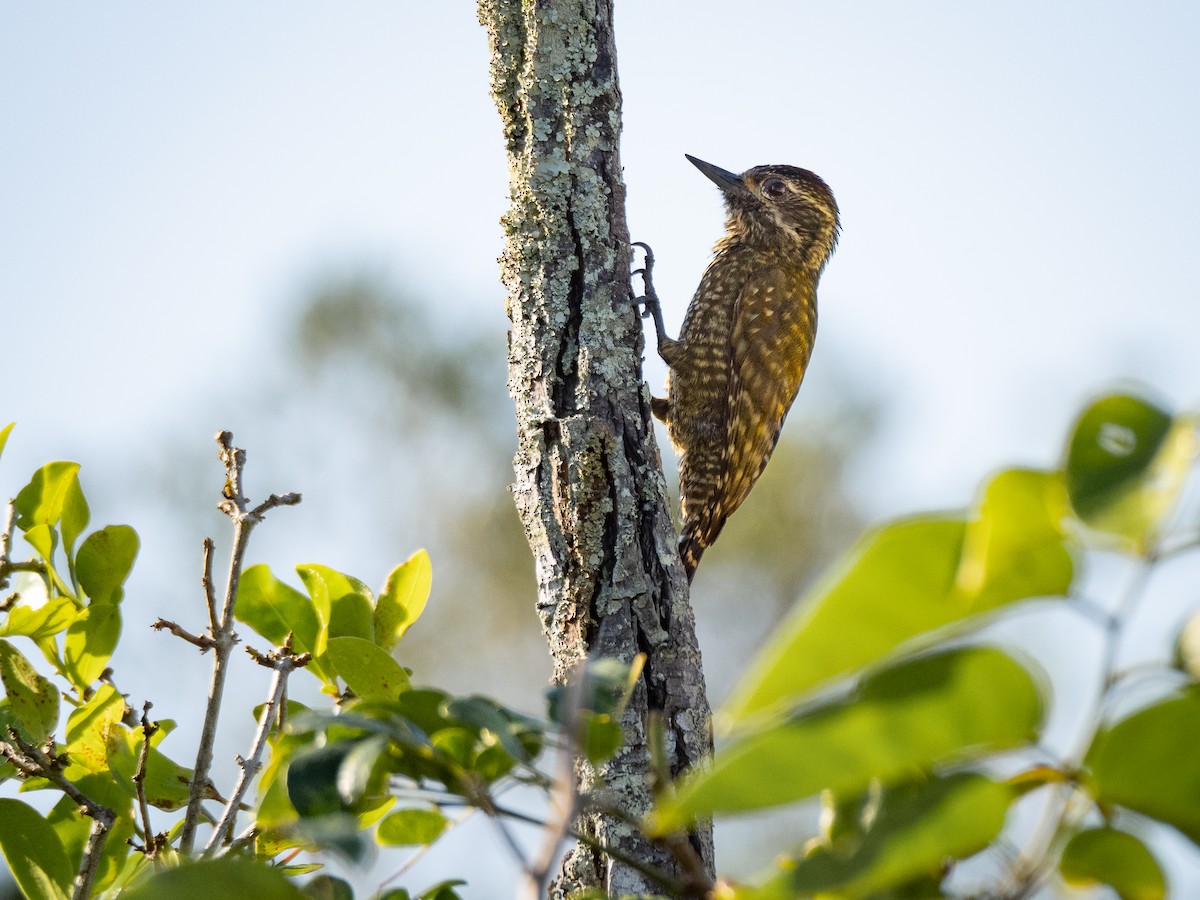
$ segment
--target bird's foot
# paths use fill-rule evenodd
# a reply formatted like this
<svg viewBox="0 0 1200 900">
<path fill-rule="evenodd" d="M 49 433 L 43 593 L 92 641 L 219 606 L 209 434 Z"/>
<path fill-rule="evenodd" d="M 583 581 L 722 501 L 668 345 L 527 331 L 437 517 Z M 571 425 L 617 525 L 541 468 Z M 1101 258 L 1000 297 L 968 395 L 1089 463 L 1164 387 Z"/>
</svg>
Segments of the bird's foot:
<svg viewBox="0 0 1200 900">
<path fill-rule="evenodd" d="M 644 254 L 643 266 L 632 271 L 631 276 L 641 276 L 643 287 L 643 295 L 635 296 L 631 287 L 631 299 L 640 312 L 642 318 L 653 318 L 659 347 L 670 340 L 666 336 L 660 301 L 653 285 L 652 274 L 654 259 L 653 253 L 649 245 L 643 242 L 635 242 L 630 246 L 643 248 Z"/>
</svg>

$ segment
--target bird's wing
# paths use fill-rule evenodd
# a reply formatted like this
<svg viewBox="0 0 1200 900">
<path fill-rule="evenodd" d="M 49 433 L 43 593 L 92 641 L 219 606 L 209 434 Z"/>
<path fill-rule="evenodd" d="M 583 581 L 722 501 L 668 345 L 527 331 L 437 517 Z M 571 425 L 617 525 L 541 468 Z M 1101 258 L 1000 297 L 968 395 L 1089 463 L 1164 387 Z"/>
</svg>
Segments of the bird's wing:
<svg viewBox="0 0 1200 900">
<path fill-rule="evenodd" d="M 779 267 L 758 274 L 745 285 L 735 307 L 730 351 L 732 356 L 729 416 L 727 421 L 726 454 L 722 483 L 717 492 L 724 516 L 730 515 L 742 503 L 763 470 L 777 442 L 785 418 L 799 388 L 812 353 L 817 321 L 815 291 L 805 288 L 806 281 Z"/>
</svg>

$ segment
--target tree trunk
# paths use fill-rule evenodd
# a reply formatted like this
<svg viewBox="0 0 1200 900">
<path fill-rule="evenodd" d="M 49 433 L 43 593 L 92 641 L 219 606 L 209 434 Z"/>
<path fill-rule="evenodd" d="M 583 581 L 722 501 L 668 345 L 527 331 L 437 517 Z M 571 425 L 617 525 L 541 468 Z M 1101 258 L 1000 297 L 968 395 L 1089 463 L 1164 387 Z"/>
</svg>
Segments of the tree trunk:
<svg viewBox="0 0 1200 900">
<path fill-rule="evenodd" d="M 649 808 L 647 720 L 655 712 L 663 717 L 672 772 L 677 773 L 701 760 L 711 747 L 709 712 L 684 572 L 678 558 L 660 459 L 650 423 L 649 398 L 641 379 L 642 328 L 629 289 L 630 249 L 618 148 L 622 116 L 610 0 L 479 0 L 479 15 L 489 34 L 493 95 L 502 119 L 510 169 L 511 207 L 502 221 L 506 238 L 501 264 L 510 318 L 509 387 L 516 404 L 519 443 L 515 461 L 515 496 L 536 561 L 538 606 L 559 681 L 584 657 L 611 656 L 628 662 L 641 651 L 647 662 L 623 721 L 628 743 L 613 760 L 596 770 L 579 762 L 581 792 L 601 790 L 627 812 L 639 816 Z M 657 884 L 634 868 L 578 844 L 568 852 L 552 894 L 560 896 L 582 887 L 599 887 L 613 895 L 654 892 Z M 589 811 L 577 826 L 606 845 L 668 872 L 676 871 L 670 858 L 617 818 Z M 704 825 L 691 839 L 711 873 L 712 830 Z"/>
</svg>

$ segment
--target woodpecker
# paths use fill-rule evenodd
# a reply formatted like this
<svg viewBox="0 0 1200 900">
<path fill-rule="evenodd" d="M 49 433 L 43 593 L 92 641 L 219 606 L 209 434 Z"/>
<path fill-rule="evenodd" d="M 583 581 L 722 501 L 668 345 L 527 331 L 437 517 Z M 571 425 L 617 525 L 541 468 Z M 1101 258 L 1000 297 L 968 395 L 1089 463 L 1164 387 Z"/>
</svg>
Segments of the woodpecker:
<svg viewBox="0 0 1200 900">
<path fill-rule="evenodd" d="M 648 245 L 640 244 L 646 255 L 642 270 L 644 317 L 653 317 L 659 354 L 669 367 L 666 398 L 652 397 L 652 413 L 665 423 L 678 453 L 682 520 L 679 551 L 690 582 L 704 550 L 716 540 L 727 518 L 740 506 L 767 464 L 811 358 L 817 326 L 817 285 L 839 236 L 839 210 L 829 186 L 810 170 L 787 165 L 759 165 L 738 175 L 688 155 L 687 159 L 722 190 L 726 210 L 725 233 L 715 245 L 713 256 L 690 303 L 677 341 L 666 336 L 660 304 L 652 283 L 653 256 Z"/>
</svg>

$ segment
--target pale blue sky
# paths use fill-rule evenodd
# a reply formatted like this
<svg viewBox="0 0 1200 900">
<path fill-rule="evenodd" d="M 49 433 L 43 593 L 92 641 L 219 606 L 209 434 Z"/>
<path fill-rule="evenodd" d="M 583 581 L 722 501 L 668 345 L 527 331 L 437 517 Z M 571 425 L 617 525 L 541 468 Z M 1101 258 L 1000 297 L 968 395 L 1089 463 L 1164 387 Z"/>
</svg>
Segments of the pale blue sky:
<svg viewBox="0 0 1200 900">
<path fill-rule="evenodd" d="M 736 171 L 761 163 L 801 164 L 824 176 L 842 204 L 843 240 L 823 279 L 818 348 L 790 428 L 802 430 L 811 394 L 836 403 L 839 373 L 878 394 L 885 413 L 885 439 L 858 475 L 858 488 L 874 515 L 964 504 L 985 472 L 1006 462 L 1053 464 L 1070 418 L 1086 395 L 1124 377 L 1145 381 L 1178 405 L 1200 396 L 1195 246 L 1200 230 L 1200 5 L 1187 2 L 832 3 L 617 0 L 619 65 L 625 102 L 624 160 L 632 234 L 654 246 L 668 327 L 674 332 L 722 223 L 718 193 L 683 159 L 685 151 Z M 496 265 L 507 185 L 499 122 L 487 93 L 486 39 L 469 2 L 32 4 L 0 0 L 0 293 L 8 386 L 0 418 L 20 422 L 0 471 L 8 490 L 47 458 L 107 459 L 130 437 L 151 441 L 164 421 L 188 422 L 191 409 L 225 418 L 194 423 L 202 439 L 228 425 L 249 448 L 287 447 L 311 436 L 263 434 L 229 389 L 238 379 L 265 380 L 273 325 L 307 279 L 331 266 L 382 263 L 448 311 L 504 323 Z M 319 474 L 291 473 L 271 489 L 309 488 Z M 658 391 L 664 369 L 651 359 L 646 376 Z M 380 558 L 359 573 L 382 572 L 398 558 Z"/>
<path fill-rule="evenodd" d="M 1200 376 L 1192 247 L 1200 223 L 1199 10 L 1188 3 L 958 4 L 644 3 L 618 3 L 619 55 L 627 121 L 623 150 L 633 234 L 655 245 L 668 322 L 675 328 L 721 225 L 718 196 L 681 157 L 686 151 L 736 170 L 767 161 L 812 167 L 830 182 L 843 208 L 844 237 L 823 284 L 820 339 L 809 383 L 820 382 L 834 359 L 884 393 L 893 442 L 863 487 L 881 511 L 961 501 L 983 469 L 1016 457 L 1047 459 L 1081 396 L 1117 377 L 1144 378 L 1178 403 L 1194 400 Z M 385 262 L 453 307 L 500 316 L 495 264 L 506 185 L 498 121 L 486 92 L 485 40 L 470 3 L 362 3 L 349 7 L 306 3 L 188 7 L 127 3 L 75 8 L 6 4 L 0 48 L 0 287 L 14 385 L 5 415 L 19 420 L 29 461 L 153 426 L 163 407 L 192 402 L 246 359 L 300 281 L 327 265 L 366 259 Z M 654 362 L 647 375 L 657 389 L 663 372 Z"/>
</svg>

